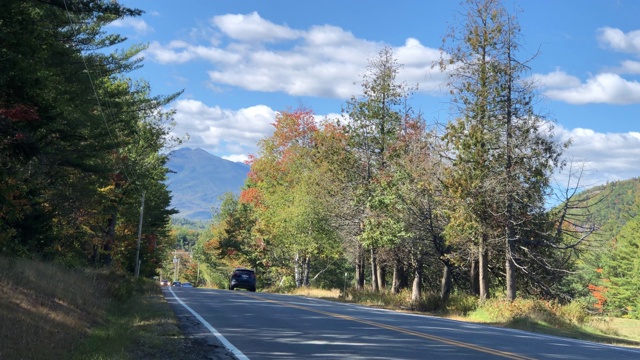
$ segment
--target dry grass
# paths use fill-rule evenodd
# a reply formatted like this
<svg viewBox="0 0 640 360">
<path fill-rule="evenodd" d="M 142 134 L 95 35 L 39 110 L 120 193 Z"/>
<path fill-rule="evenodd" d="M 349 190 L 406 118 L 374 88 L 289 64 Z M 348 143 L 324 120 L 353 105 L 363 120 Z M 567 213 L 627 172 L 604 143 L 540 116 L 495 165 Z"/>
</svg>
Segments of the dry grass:
<svg viewBox="0 0 640 360">
<path fill-rule="evenodd" d="M 73 271 L 37 262 L 20 259 L 12 259 L 0 258 L 0 345 L 0 359 L 52 359 L 61 358 L 87 337 L 90 327 L 94 326 L 104 315 L 108 306 L 108 301 L 99 292 L 101 287 L 96 285 L 96 278 L 82 271 Z"/>
<path fill-rule="evenodd" d="M 291 291 L 291 294 L 301 296 L 328 299 L 338 299 L 341 293 L 339 289 L 321 289 L 306 287 L 298 288 Z"/>
<path fill-rule="evenodd" d="M 89 360 L 114 359 L 133 360 L 146 359 L 191 360 L 207 358 L 211 349 L 199 345 L 196 340 L 185 337 L 180 327 L 179 322 L 155 281 L 141 279 L 137 282 L 118 273 L 89 270 L 71 270 L 45 263 L 25 260 L 0 258 L 0 360 L 23 359 L 58 359 Z"/>
</svg>

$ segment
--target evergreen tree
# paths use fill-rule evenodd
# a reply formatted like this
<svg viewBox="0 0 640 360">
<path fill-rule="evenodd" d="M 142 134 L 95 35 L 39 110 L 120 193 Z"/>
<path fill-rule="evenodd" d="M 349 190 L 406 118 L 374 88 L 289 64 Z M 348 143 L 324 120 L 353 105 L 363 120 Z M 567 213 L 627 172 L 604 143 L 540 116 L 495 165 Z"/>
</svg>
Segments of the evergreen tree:
<svg viewBox="0 0 640 360">
<path fill-rule="evenodd" d="M 440 63 L 442 68 L 450 70 L 450 84 L 459 116 L 456 121 L 448 125 L 445 137 L 455 157 L 446 181 L 450 196 L 455 199 L 448 230 L 451 238 L 468 238 L 475 244 L 479 267 L 479 295 L 483 299 L 489 296 L 489 253 L 503 258 L 507 298 L 513 300 L 516 296 L 516 269 L 526 270 L 526 263 L 518 263 L 521 258 L 517 251 L 524 248 L 541 218 L 538 214 L 544 213 L 544 200 L 554 168 L 559 165 L 562 146 L 554 141 L 550 126 L 533 108 L 534 93 L 531 85 L 523 79 L 528 68 L 525 63 L 518 60 L 520 28 L 515 17 L 508 13 L 498 0 L 468 0 L 466 4 L 466 20 L 460 31 L 453 30 L 447 40 L 460 41 L 459 45 L 451 47 Z"/>
</svg>

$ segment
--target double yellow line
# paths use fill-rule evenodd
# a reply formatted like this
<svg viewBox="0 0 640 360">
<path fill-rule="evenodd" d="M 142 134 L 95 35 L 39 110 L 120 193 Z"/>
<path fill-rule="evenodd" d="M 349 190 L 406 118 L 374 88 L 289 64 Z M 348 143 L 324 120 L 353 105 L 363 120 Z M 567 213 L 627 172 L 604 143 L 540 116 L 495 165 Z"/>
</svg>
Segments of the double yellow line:
<svg viewBox="0 0 640 360">
<path fill-rule="evenodd" d="M 423 333 L 398 327 L 362 319 L 340 314 L 328 312 L 311 308 L 263 298 L 246 292 L 242 292 L 243 295 L 262 301 L 268 302 L 288 307 L 325 315 L 327 316 L 360 323 L 397 332 L 406 334 L 455 346 L 473 350 L 510 359 L 523 360 L 533 360 L 535 359 L 521 355 L 512 353 L 489 348 L 472 344 L 449 339 L 442 337 Z"/>
</svg>

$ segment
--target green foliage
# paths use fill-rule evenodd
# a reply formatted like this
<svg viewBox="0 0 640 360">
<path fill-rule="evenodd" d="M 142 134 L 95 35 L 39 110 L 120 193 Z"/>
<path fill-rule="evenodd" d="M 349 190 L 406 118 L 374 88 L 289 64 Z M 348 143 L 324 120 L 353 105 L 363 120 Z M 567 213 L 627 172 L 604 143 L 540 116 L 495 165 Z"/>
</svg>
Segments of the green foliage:
<svg viewBox="0 0 640 360">
<path fill-rule="evenodd" d="M 4 3 L 1 15 L 0 80 L 0 166 L 0 204 L 0 253 L 15 256 L 41 257 L 69 264 L 89 263 L 113 265 L 133 272 L 137 228 L 139 223 L 141 193 L 146 190 L 141 255 L 143 275 L 152 275 L 163 254 L 159 245 L 166 239 L 169 216 L 175 212 L 169 208 L 170 198 L 164 183 L 166 156 L 160 154 L 165 147 L 174 145 L 179 140 L 171 138 L 172 114 L 162 109 L 179 95 L 152 96 L 148 83 L 127 78 L 123 75 L 139 67 L 144 46 L 134 45 L 124 50 L 108 49 L 124 42 L 125 38 L 104 32 L 104 27 L 113 21 L 129 16 L 139 16 L 141 12 L 108 0 L 82 0 L 69 3 L 9 0 Z"/>
<path fill-rule="evenodd" d="M 613 245 L 612 253 L 605 263 L 602 273 L 603 279 L 609 279 L 605 284 L 608 288 L 606 295 L 607 299 L 607 308 L 615 314 L 621 314 L 636 319 L 640 319 L 640 300 L 638 297 L 638 289 L 640 289 L 640 215 L 627 222 L 625 226 L 619 232 Z"/>
<path fill-rule="evenodd" d="M 466 316 L 477 309 L 478 305 L 478 298 L 475 296 L 459 292 L 455 292 L 450 296 L 445 305 L 446 312 L 449 314 L 456 315 Z"/>
</svg>

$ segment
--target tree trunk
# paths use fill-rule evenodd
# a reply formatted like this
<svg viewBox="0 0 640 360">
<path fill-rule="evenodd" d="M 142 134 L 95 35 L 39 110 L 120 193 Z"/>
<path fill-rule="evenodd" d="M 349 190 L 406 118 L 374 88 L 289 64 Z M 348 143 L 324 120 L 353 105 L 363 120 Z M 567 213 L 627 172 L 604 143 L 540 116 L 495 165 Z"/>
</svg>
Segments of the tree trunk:
<svg viewBox="0 0 640 360">
<path fill-rule="evenodd" d="M 370 251 L 371 256 L 370 260 L 371 264 L 371 283 L 372 291 L 374 292 L 378 292 L 379 290 L 378 286 L 377 273 L 377 262 L 376 249 L 372 248 Z"/>
<path fill-rule="evenodd" d="M 471 293 L 476 296 L 480 295 L 479 279 L 478 262 L 478 256 L 475 251 L 472 254 L 470 266 L 470 275 Z"/>
<path fill-rule="evenodd" d="M 299 288 L 302 286 L 302 274 L 300 256 L 299 251 L 297 251 L 295 255 L 294 264 L 294 274 L 296 287 Z"/>
<path fill-rule="evenodd" d="M 506 292 L 506 296 L 509 301 L 514 301 L 516 298 L 516 269 L 515 264 L 513 258 L 514 249 L 514 245 L 516 240 L 515 230 L 511 219 L 508 220 L 506 235 L 505 254 Z"/>
<path fill-rule="evenodd" d="M 413 303 L 417 303 L 421 298 L 421 289 L 422 269 L 423 265 L 421 259 L 415 262 L 414 272 L 414 276 L 412 288 L 411 301 Z"/>
<path fill-rule="evenodd" d="M 364 288 L 365 273 L 364 272 L 364 253 L 360 245 L 358 245 L 358 252 L 356 256 L 355 282 L 356 290 L 363 290 Z"/>
<path fill-rule="evenodd" d="M 489 290 L 488 273 L 488 256 L 486 244 L 487 236 L 483 234 L 480 241 L 478 251 L 479 249 L 479 276 L 480 298 L 481 301 L 487 300 L 490 296 Z"/>
<path fill-rule="evenodd" d="M 386 269 L 385 265 L 381 264 L 378 263 L 377 267 L 378 273 L 377 277 L 379 290 L 382 291 L 386 288 Z"/>
<path fill-rule="evenodd" d="M 393 272 L 393 276 L 391 292 L 394 294 L 398 294 L 400 289 L 400 281 L 401 283 L 400 276 L 401 269 L 400 266 L 399 261 L 395 261 L 394 263 Z"/>
<path fill-rule="evenodd" d="M 103 254 L 104 252 L 103 260 L 103 264 L 108 267 L 111 266 L 112 260 L 112 252 L 113 244 L 115 240 L 115 231 L 117 219 L 118 209 L 114 209 L 110 218 L 109 218 L 107 231 L 106 234 L 106 238 L 103 247 Z"/>
<path fill-rule="evenodd" d="M 401 266 L 400 269 L 400 281 L 399 288 L 400 290 L 408 288 L 409 282 L 409 275 L 405 266 Z"/>
<path fill-rule="evenodd" d="M 448 300 L 451 292 L 452 284 L 452 272 L 450 266 L 446 263 L 444 263 L 443 272 L 441 282 L 441 288 L 440 295 L 443 303 Z"/>
<path fill-rule="evenodd" d="M 310 262 L 311 258 L 308 254 L 304 259 L 303 274 L 303 285 L 307 287 L 311 286 L 310 285 L 310 281 L 309 277 L 310 271 Z"/>
</svg>

